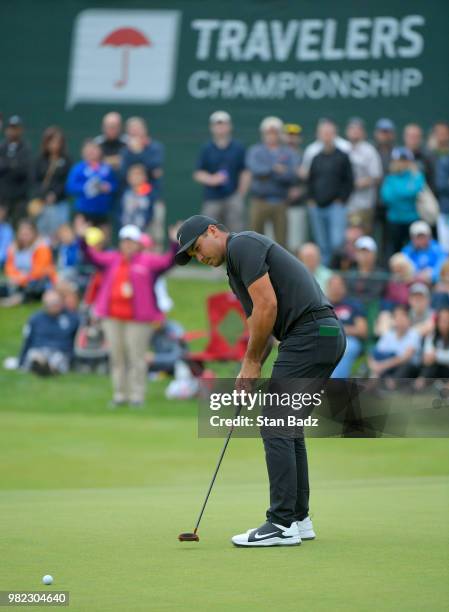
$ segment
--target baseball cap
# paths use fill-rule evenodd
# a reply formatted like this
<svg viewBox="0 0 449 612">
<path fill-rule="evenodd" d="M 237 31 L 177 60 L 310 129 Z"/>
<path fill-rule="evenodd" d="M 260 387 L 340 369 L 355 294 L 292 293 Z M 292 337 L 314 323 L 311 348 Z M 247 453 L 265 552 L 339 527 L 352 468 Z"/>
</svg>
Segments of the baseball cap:
<svg viewBox="0 0 449 612">
<path fill-rule="evenodd" d="M 377 245 L 374 239 L 370 236 L 364 235 L 366 236 L 362 236 L 355 241 L 355 248 L 358 249 L 365 249 L 372 252 L 377 252 Z"/>
<path fill-rule="evenodd" d="M 423 283 L 417 282 L 412 285 L 409 290 L 410 294 L 421 294 L 427 296 L 429 296 L 429 290 L 427 286 Z"/>
<path fill-rule="evenodd" d="M 209 120 L 210 123 L 231 123 L 231 117 L 229 113 L 225 111 L 219 111 L 216 111 L 210 115 Z"/>
<path fill-rule="evenodd" d="M 119 232 L 119 239 L 122 240 L 128 239 L 136 242 L 140 242 L 142 232 L 136 225 L 128 224 L 121 228 Z"/>
<path fill-rule="evenodd" d="M 23 125 L 23 122 L 20 116 L 18 115 L 13 115 L 9 117 L 7 124 L 8 127 L 21 126 Z"/>
<path fill-rule="evenodd" d="M 404 147 L 395 147 L 392 151 L 391 155 L 391 159 L 394 160 L 403 160 L 412 161 L 414 160 L 414 156 L 413 154 L 408 148 Z"/>
<path fill-rule="evenodd" d="M 303 129 L 301 125 L 294 123 L 288 123 L 284 125 L 284 133 L 292 135 L 296 135 L 301 133 Z"/>
<path fill-rule="evenodd" d="M 177 233 L 177 240 L 180 247 L 175 257 L 175 260 L 178 265 L 185 265 L 190 261 L 191 257 L 187 252 L 194 244 L 198 238 L 200 236 L 205 232 L 210 225 L 217 225 L 218 221 L 210 217 L 203 215 L 194 215 L 188 219 L 182 224 Z"/>
<path fill-rule="evenodd" d="M 387 131 L 395 131 L 395 126 L 394 122 L 390 119 L 386 118 L 381 118 L 376 122 L 375 127 L 376 130 Z"/>
<path fill-rule="evenodd" d="M 424 234 L 425 235 L 431 235 L 431 231 L 430 227 L 427 222 L 420 220 L 422 221 L 416 221 L 412 223 L 409 230 L 410 234 L 411 238 L 412 237 Z"/>
</svg>

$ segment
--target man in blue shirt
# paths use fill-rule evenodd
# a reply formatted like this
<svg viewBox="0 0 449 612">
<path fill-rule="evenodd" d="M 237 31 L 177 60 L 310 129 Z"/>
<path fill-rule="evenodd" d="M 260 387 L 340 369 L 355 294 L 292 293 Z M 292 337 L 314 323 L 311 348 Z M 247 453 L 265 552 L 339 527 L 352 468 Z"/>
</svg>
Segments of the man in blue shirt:
<svg viewBox="0 0 449 612">
<path fill-rule="evenodd" d="M 209 121 L 211 136 L 211 140 L 202 147 L 197 162 L 196 170 L 193 175 L 194 180 L 204 186 L 203 214 L 216 219 L 234 232 L 242 231 L 244 224 L 244 215 L 245 173 L 245 149 L 243 145 L 232 137 L 232 123 L 230 115 L 224 111 L 216 111 L 210 117 Z"/>
<path fill-rule="evenodd" d="M 431 227 L 424 221 L 416 221 L 410 225 L 410 234 L 411 242 L 404 247 L 402 251 L 412 262 L 418 275 L 423 281 L 434 283 L 438 280 L 441 266 L 448 256 L 439 243 L 431 238 Z"/>
<path fill-rule="evenodd" d="M 43 310 L 34 313 L 28 321 L 24 329 L 24 339 L 19 359 L 19 365 L 25 369 L 30 370 L 41 376 L 66 373 L 70 366 L 75 336 L 79 323 L 79 318 L 76 313 L 65 310 L 61 295 L 54 290 L 47 290 L 43 297 Z"/>
<path fill-rule="evenodd" d="M 273 225 L 275 240 L 282 246 L 286 247 L 288 194 L 291 187 L 297 179 L 297 154 L 290 148 L 283 144 L 283 123 L 278 117 L 265 117 L 260 126 L 261 142 L 252 146 L 249 150 L 246 159 L 246 165 L 251 174 L 251 192 L 250 225 L 252 230 L 264 234 L 266 222 L 271 221 Z"/>
</svg>

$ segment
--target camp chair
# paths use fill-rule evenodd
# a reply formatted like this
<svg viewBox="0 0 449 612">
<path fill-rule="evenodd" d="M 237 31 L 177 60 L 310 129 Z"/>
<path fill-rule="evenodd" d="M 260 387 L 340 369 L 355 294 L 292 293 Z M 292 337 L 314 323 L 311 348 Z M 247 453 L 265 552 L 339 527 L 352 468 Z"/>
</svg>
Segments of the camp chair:
<svg viewBox="0 0 449 612">
<path fill-rule="evenodd" d="M 203 351 L 188 353 L 189 360 L 199 362 L 222 361 L 241 361 L 245 353 L 249 335 L 244 311 L 238 299 L 230 292 L 223 292 L 207 297 L 207 312 L 209 327 L 208 332 L 188 332 L 183 338 L 188 341 L 202 337 L 208 337 L 207 345 Z"/>
</svg>

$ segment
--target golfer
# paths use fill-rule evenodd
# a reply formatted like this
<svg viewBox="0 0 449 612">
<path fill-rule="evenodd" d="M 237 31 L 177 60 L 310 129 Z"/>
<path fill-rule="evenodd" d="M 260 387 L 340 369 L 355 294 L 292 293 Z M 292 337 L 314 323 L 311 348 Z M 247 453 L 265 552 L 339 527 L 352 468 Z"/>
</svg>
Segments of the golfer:
<svg viewBox="0 0 449 612">
<path fill-rule="evenodd" d="M 267 355 L 272 335 L 280 341 L 278 353 L 271 375 L 272 379 L 328 379 L 344 353 L 346 342 L 343 327 L 336 317 L 331 305 L 312 276 L 301 262 L 274 241 L 253 231 L 231 233 L 214 219 L 201 215 L 195 215 L 186 220 L 176 233 L 180 249 L 175 257 L 176 264 L 185 265 L 193 258 L 204 264 L 216 267 L 225 263 L 230 286 L 242 305 L 248 320 L 249 339 L 247 348 L 236 383 L 237 389 L 247 388 L 248 380 L 260 378 L 262 364 Z M 300 544 L 302 539 L 315 539 L 315 534 L 309 514 L 309 486 L 307 457 L 304 436 L 294 438 L 263 438 L 270 486 L 270 506 L 266 514 L 267 521 L 260 527 L 232 537 L 232 542 L 238 546 L 264 546 Z"/>
</svg>

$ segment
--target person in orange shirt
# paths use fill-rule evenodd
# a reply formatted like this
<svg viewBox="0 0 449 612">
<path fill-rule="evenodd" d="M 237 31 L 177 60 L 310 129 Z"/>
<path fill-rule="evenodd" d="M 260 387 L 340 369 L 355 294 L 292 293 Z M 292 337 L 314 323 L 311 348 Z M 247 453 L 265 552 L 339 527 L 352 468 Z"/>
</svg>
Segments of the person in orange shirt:
<svg viewBox="0 0 449 612">
<path fill-rule="evenodd" d="M 9 246 L 4 270 L 7 281 L 6 285 L 0 286 L 0 295 L 8 299 L 3 301 L 3 305 L 13 305 L 26 301 L 40 299 L 46 289 L 56 282 L 57 277 L 51 249 L 39 236 L 35 224 L 29 220 L 22 220 L 18 226 L 16 240 Z"/>
</svg>

